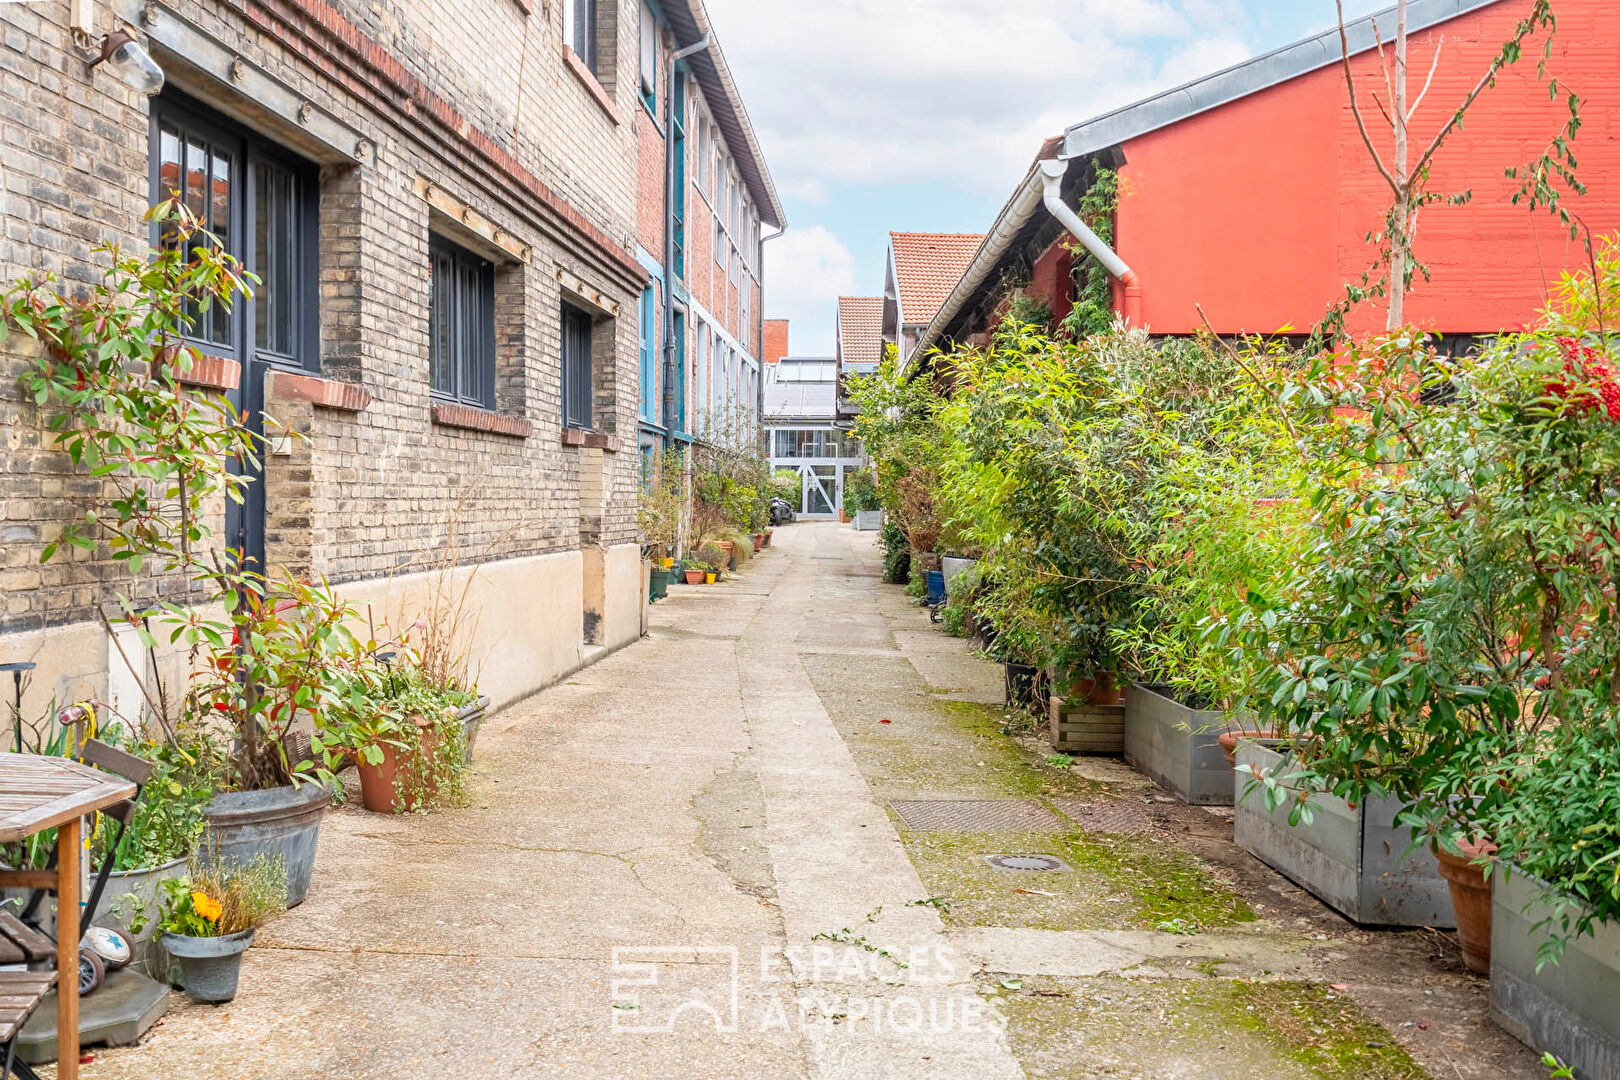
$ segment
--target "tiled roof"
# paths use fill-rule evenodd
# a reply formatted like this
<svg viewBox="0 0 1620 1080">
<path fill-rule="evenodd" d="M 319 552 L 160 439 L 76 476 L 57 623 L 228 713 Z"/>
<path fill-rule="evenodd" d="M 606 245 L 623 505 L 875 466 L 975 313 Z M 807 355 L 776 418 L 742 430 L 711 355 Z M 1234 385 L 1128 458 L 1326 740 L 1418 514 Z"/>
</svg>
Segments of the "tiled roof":
<svg viewBox="0 0 1620 1080">
<path fill-rule="evenodd" d="M 891 248 L 902 316 L 906 324 L 926 324 L 931 321 L 968 266 L 984 238 L 982 234 L 940 234 L 891 232 Z"/>
<path fill-rule="evenodd" d="M 859 363 L 875 364 L 881 360 L 883 344 L 882 335 L 883 297 L 839 297 L 838 305 L 840 358 L 844 364 Z"/>
</svg>

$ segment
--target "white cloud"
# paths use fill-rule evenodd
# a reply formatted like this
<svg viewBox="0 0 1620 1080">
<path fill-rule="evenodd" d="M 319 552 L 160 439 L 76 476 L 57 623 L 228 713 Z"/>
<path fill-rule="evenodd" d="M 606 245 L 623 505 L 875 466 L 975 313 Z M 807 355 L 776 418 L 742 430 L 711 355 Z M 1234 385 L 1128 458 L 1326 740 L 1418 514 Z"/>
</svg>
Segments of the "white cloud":
<svg viewBox="0 0 1620 1080">
<path fill-rule="evenodd" d="M 1005 194 L 1028 165 L 1042 141 L 1067 126 L 1202 73 L 1190 66 L 1207 60 L 1217 68 L 1248 53 L 1231 32 L 1231 0 L 912 0 L 821 0 L 817 1 L 707 0 L 724 49 L 738 76 L 774 174 L 795 191 L 821 192 L 838 183 L 883 183 L 922 179 L 952 183 L 979 194 Z"/>
<path fill-rule="evenodd" d="M 832 355 L 834 344 L 834 321 L 836 317 L 836 297 L 856 293 L 855 257 L 847 245 L 836 235 L 820 225 L 794 229 L 765 245 L 765 275 L 766 317 L 790 319 L 790 349 L 796 355 Z"/>
</svg>

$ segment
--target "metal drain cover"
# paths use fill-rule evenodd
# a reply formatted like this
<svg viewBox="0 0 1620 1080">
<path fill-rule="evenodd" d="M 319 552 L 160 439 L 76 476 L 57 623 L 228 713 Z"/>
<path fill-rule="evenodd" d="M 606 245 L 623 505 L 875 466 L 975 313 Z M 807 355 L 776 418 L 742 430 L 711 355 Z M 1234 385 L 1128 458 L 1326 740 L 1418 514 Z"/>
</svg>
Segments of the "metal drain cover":
<svg viewBox="0 0 1620 1080">
<path fill-rule="evenodd" d="M 999 869 L 1029 872 L 1068 872 L 1073 869 L 1060 859 L 1046 855 L 990 855 L 984 857 L 988 864 Z"/>
<path fill-rule="evenodd" d="M 907 829 L 919 831 L 1055 833 L 1068 832 L 1066 823 L 1042 804 L 1032 800 L 891 800 L 890 804 Z"/>
<path fill-rule="evenodd" d="M 1071 819 L 1084 831 L 1099 834 L 1133 834 L 1146 831 L 1152 827 L 1151 817 L 1143 805 L 1126 802 L 1090 803 L 1073 800 L 1058 800 L 1053 803 L 1063 814 Z"/>
</svg>

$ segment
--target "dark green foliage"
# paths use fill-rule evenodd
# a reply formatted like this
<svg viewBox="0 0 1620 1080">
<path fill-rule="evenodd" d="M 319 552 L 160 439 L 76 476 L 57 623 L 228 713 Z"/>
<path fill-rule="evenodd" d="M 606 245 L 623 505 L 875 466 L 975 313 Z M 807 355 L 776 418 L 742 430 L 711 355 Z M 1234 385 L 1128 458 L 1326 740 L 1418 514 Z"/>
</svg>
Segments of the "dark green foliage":
<svg viewBox="0 0 1620 1080">
<path fill-rule="evenodd" d="M 905 533 L 897 523 L 888 520 L 883 526 L 879 536 L 879 543 L 883 552 L 883 581 L 890 584 L 907 584 L 910 579 L 911 551 L 909 542 Z"/>
</svg>

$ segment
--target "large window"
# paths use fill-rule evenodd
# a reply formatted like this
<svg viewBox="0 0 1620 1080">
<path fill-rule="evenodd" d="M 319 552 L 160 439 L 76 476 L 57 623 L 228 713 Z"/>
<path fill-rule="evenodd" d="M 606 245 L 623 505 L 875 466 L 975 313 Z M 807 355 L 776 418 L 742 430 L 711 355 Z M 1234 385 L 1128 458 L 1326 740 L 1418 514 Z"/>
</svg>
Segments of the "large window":
<svg viewBox="0 0 1620 1080">
<path fill-rule="evenodd" d="M 656 117 L 657 113 L 657 51 L 658 33 L 655 19 L 647 4 L 642 4 L 640 11 L 640 38 L 639 61 L 640 95 L 647 109 Z"/>
<path fill-rule="evenodd" d="M 564 41 L 589 70 L 595 73 L 598 69 L 597 0 L 562 0 Z"/>
<path fill-rule="evenodd" d="M 859 439 L 846 432 L 828 429 L 776 429 L 772 434 L 772 457 L 779 459 L 859 459 L 863 453 Z"/>
<path fill-rule="evenodd" d="M 253 357 L 278 366 L 318 368 L 317 181 L 314 168 L 277 146 L 203 107 L 166 95 L 153 103 L 152 114 L 151 181 L 154 202 L 177 196 L 199 223 L 260 279 L 248 296 L 229 309 L 217 304 L 189 311 L 188 335 L 204 352 L 239 359 Z M 155 241 L 167 250 L 178 242 L 171 222 L 161 227 Z M 193 236 L 194 245 L 207 240 Z"/>
<path fill-rule="evenodd" d="M 589 430 L 592 426 L 592 343 L 593 319 L 588 313 L 565 302 L 562 306 L 562 378 L 564 426 Z"/>
<path fill-rule="evenodd" d="M 494 406 L 495 343 L 494 338 L 494 264 L 441 238 L 432 237 L 429 248 L 432 269 L 429 327 L 429 368 L 431 392 L 439 396 L 487 408 Z"/>
<path fill-rule="evenodd" d="M 640 416 L 644 421 L 656 422 L 658 417 L 656 406 L 657 396 L 656 364 L 658 355 L 656 293 L 650 284 L 641 296 L 640 311 Z"/>
</svg>

